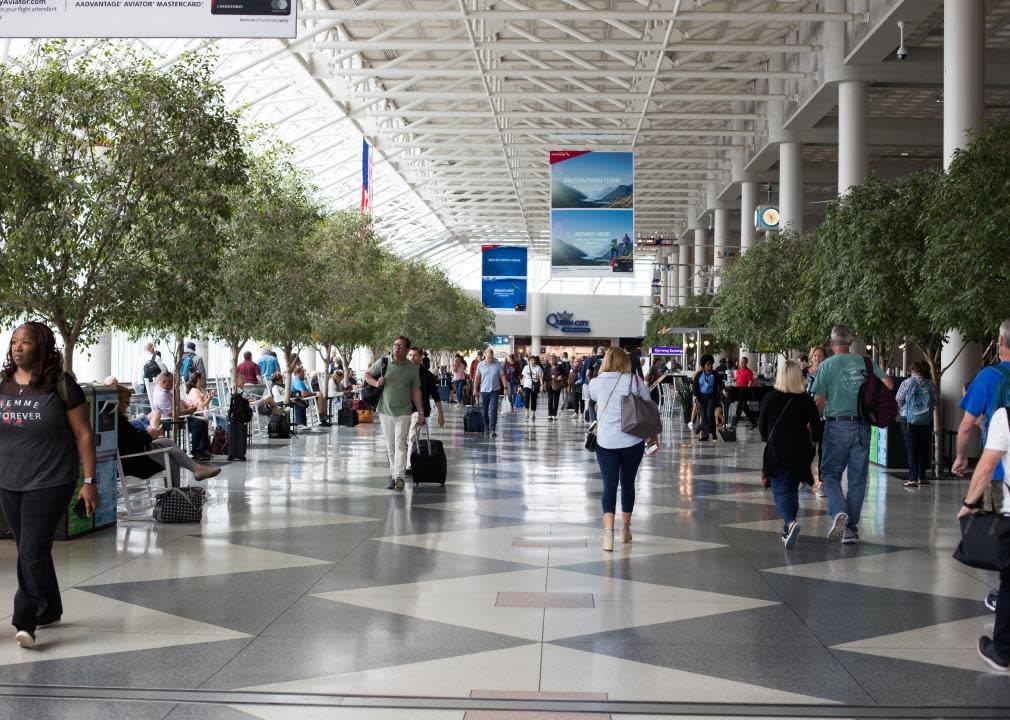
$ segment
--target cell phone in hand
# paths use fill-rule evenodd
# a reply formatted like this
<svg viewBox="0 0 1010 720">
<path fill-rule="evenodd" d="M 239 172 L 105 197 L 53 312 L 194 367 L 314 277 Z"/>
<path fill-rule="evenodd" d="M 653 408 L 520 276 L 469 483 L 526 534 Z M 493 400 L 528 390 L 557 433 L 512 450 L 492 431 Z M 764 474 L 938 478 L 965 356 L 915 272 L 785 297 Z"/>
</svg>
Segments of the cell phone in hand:
<svg viewBox="0 0 1010 720">
<path fill-rule="evenodd" d="M 87 513 L 86 508 L 85 502 L 83 498 L 79 497 L 72 509 L 75 515 L 77 515 L 80 519 L 85 520 L 89 517 Z"/>
</svg>

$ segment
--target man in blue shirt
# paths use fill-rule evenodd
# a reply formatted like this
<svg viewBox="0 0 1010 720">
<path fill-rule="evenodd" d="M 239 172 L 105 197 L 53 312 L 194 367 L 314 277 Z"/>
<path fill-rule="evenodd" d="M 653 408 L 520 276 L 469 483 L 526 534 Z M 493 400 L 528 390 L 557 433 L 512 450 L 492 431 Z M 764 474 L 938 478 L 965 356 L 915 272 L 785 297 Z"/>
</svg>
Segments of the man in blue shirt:
<svg viewBox="0 0 1010 720">
<path fill-rule="evenodd" d="M 492 348 L 486 348 L 485 353 L 485 359 L 477 366 L 474 383 L 474 394 L 480 393 L 484 426 L 484 432 L 496 438 L 496 429 L 499 395 L 506 384 L 505 372 L 502 366 L 496 359 Z"/>
<path fill-rule="evenodd" d="M 960 408 L 964 410 L 964 415 L 958 429 L 957 440 L 957 456 L 952 466 L 952 472 L 960 477 L 966 475 L 968 470 L 968 448 L 978 417 L 984 417 L 981 444 L 984 449 L 986 441 L 985 433 L 996 409 L 996 395 L 1003 374 L 994 365 L 982 369 L 971 382 L 960 404 Z M 1000 365 L 1010 370 L 1010 318 L 1002 322 L 999 329 L 998 350 Z M 999 463 L 994 468 L 992 482 L 1002 482 L 1004 478 L 1003 464 Z M 997 591 L 992 591 L 985 599 L 986 606 L 991 610 L 995 610 Z"/>
<path fill-rule="evenodd" d="M 276 372 L 280 372 L 280 365 L 278 360 L 268 347 L 263 349 L 263 353 L 257 364 L 260 370 L 260 375 L 267 384 Z"/>
</svg>

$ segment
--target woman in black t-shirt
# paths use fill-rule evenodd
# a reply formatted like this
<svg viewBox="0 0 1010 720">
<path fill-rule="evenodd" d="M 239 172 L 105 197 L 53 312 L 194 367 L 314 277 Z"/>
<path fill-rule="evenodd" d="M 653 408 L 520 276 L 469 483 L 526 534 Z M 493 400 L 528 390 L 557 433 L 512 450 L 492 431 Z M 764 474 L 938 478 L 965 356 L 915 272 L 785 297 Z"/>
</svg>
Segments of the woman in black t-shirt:
<svg viewBox="0 0 1010 720">
<path fill-rule="evenodd" d="M 85 478 L 80 494 L 87 516 L 92 515 L 100 502 L 96 482 L 96 450 L 83 391 L 73 378 L 63 373 L 62 358 L 50 328 L 40 322 L 27 322 L 14 332 L 0 378 L 0 503 L 18 547 L 18 590 L 15 596 L 12 623 L 17 630 L 15 639 L 22 648 L 34 648 L 36 628 L 59 622 L 63 609 L 51 552 L 56 526 L 72 502 L 81 463 Z"/>
<path fill-rule="evenodd" d="M 793 361 L 787 361 L 776 379 L 775 389 L 762 400 L 759 419 L 760 435 L 766 443 L 763 459 L 763 469 L 770 481 L 775 503 L 784 522 L 783 542 L 789 550 L 795 545 L 801 527 L 796 521 L 799 504 L 799 484 L 814 485 L 810 467 L 815 452 L 814 447 L 820 436 L 821 426 L 819 414 L 812 398 L 806 392 L 806 385 L 800 365 Z"/>
</svg>

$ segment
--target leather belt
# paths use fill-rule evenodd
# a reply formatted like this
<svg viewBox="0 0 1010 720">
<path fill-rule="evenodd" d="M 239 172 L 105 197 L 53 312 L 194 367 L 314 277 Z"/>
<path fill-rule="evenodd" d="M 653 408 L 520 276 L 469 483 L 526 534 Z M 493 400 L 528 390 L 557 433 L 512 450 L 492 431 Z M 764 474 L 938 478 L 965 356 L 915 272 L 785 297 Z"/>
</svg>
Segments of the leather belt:
<svg viewBox="0 0 1010 720">
<path fill-rule="evenodd" d="M 827 417 L 826 420 L 827 422 L 834 421 L 860 421 L 863 419 L 858 416 L 835 416 L 831 417 Z"/>
</svg>

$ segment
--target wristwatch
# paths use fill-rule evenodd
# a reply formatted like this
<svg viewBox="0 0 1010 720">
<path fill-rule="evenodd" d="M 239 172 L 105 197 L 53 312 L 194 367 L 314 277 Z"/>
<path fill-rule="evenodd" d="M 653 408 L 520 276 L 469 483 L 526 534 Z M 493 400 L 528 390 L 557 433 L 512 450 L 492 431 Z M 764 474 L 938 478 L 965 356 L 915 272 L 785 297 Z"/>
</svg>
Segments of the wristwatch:
<svg viewBox="0 0 1010 720">
<path fill-rule="evenodd" d="M 85 477 L 83 480 L 83 484 L 96 486 L 98 482 L 97 477 Z"/>
<path fill-rule="evenodd" d="M 962 500 L 963 507 L 967 508 L 972 510 L 981 509 L 983 503 L 982 503 L 981 499 L 973 503 L 968 503 L 966 497 Z"/>
</svg>

